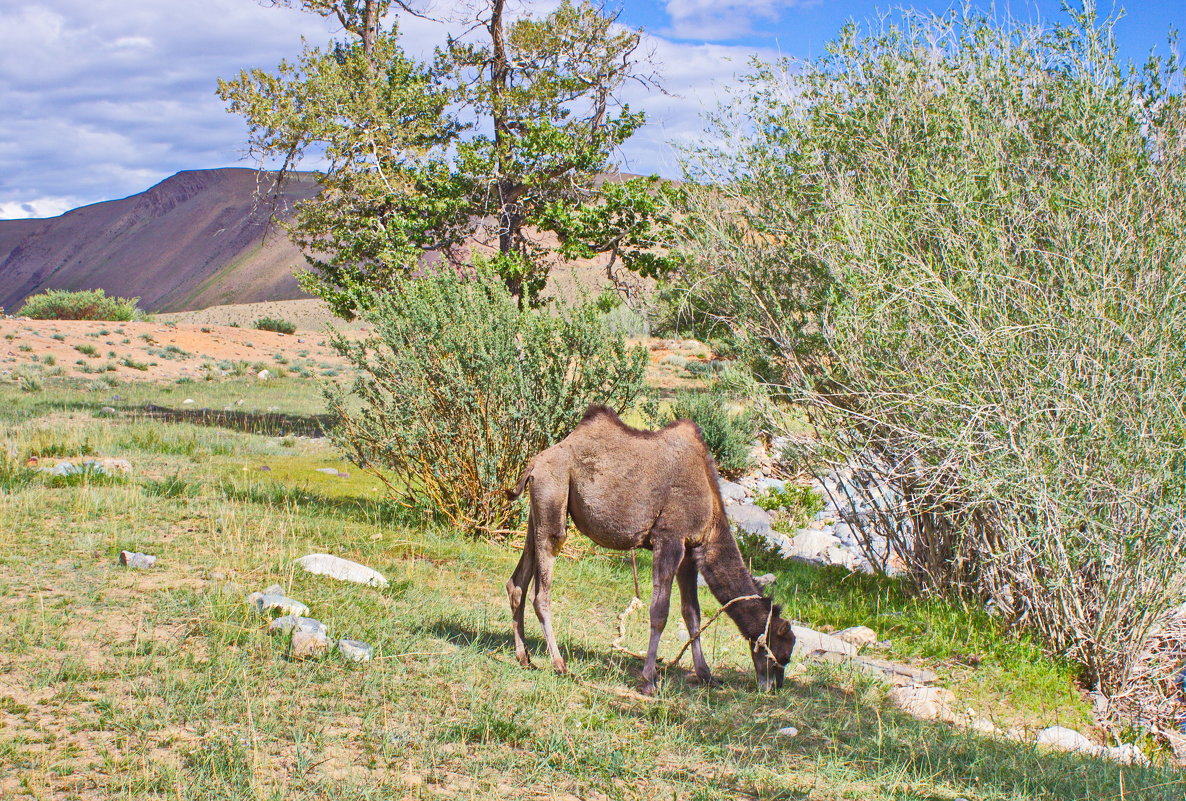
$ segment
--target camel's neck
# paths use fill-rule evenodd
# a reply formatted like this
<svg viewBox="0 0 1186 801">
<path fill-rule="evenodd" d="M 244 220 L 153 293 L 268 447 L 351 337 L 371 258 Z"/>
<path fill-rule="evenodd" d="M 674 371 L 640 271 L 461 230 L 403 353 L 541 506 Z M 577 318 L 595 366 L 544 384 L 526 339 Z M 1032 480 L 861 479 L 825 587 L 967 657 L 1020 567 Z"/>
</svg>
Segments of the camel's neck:
<svg viewBox="0 0 1186 801">
<path fill-rule="evenodd" d="M 729 604 L 725 612 L 732 618 L 745 637 L 753 640 L 765 630 L 770 604 L 764 598 L 742 557 L 727 520 L 722 512 L 720 521 L 705 541 L 701 550 L 699 569 L 714 596 L 722 605 Z"/>
</svg>

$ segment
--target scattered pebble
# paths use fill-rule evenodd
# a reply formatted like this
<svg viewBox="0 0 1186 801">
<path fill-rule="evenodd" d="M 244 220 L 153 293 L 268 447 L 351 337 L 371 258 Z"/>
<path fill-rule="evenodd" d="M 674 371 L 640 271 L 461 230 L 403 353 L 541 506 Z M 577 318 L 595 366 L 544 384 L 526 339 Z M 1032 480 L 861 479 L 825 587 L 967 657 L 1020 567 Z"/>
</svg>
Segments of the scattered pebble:
<svg viewBox="0 0 1186 801">
<path fill-rule="evenodd" d="M 797 728 L 793 726 L 786 726 L 778 730 L 777 734 L 789 738 L 797 736 L 799 732 Z"/>
<path fill-rule="evenodd" d="M 316 553 L 304 556 L 295 561 L 306 571 L 318 575 L 323 575 L 337 579 L 366 585 L 382 587 L 388 586 L 388 580 L 378 571 L 356 562 L 328 554 Z"/>
<path fill-rule="evenodd" d="M 152 567 L 157 560 L 156 556 L 146 554 L 137 552 L 132 552 L 124 550 L 120 552 L 119 559 L 120 564 L 127 567 L 143 569 Z"/>
<path fill-rule="evenodd" d="M 858 648 L 876 643 L 878 639 L 877 634 L 874 630 L 866 626 L 854 626 L 835 633 L 833 636 L 839 639 L 849 643 Z"/>
<path fill-rule="evenodd" d="M 310 631 L 297 628 L 293 630 L 291 644 L 293 658 L 304 659 L 323 655 L 329 648 L 329 642 L 324 631 Z"/>
<path fill-rule="evenodd" d="M 262 381 L 267 381 L 271 376 L 270 370 L 264 369 L 257 374 L 257 378 Z"/>
<path fill-rule="evenodd" d="M 373 657 L 373 647 L 367 643 L 362 641 L 347 639 L 340 639 L 337 644 L 338 651 L 346 660 L 357 662 L 369 662 Z"/>
<path fill-rule="evenodd" d="M 191 405 L 195 403 L 195 402 L 192 398 L 188 398 L 182 401 L 183 405 Z"/>
<path fill-rule="evenodd" d="M 329 475 L 337 475 L 339 471 L 335 468 L 325 467 L 327 468 L 316 468 L 316 472 L 317 472 Z"/>
<path fill-rule="evenodd" d="M 286 615 L 272 620 L 267 627 L 268 634 L 289 633 L 300 631 L 315 634 L 327 635 L 326 626 L 320 621 L 312 618 L 293 615 Z"/>
<path fill-rule="evenodd" d="M 246 602 L 256 608 L 261 613 L 274 610 L 286 615 L 306 616 L 310 609 L 304 604 L 279 593 L 266 592 L 268 593 L 253 592 L 247 596 Z"/>
</svg>

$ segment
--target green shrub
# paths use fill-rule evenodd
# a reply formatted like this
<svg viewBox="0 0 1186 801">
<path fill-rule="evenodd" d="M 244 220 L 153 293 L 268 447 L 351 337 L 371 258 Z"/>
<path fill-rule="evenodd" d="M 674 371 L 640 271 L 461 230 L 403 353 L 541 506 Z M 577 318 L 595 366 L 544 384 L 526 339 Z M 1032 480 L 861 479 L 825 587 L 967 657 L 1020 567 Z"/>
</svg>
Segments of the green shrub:
<svg viewBox="0 0 1186 801">
<path fill-rule="evenodd" d="M 433 510 L 452 523 L 470 531 L 497 532 L 515 520 L 518 508 L 506 500 L 504 490 L 514 483 L 532 456 L 569 433 L 591 403 L 606 403 L 618 409 L 630 408 L 642 392 L 646 358 L 643 348 L 627 348 L 622 338 L 608 333 L 594 305 L 538 311 L 521 309 L 501 280 L 480 271 L 476 278 L 464 279 L 446 271 L 397 282 L 388 293 L 360 298 L 375 335 L 358 343 L 335 335 L 333 345 L 360 373 L 347 392 L 330 395 L 331 410 L 339 417 L 335 438 L 357 463 L 375 472 L 393 492 Z"/>
<path fill-rule="evenodd" d="M 939 18 L 904 12 L 866 35 L 850 25 L 814 65 L 765 65 L 750 77 L 745 95 L 714 120 L 720 143 L 693 155 L 675 246 L 693 266 L 679 283 L 695 314 L 726 329 L 786 400 L 803 405 L 821 437 L 802 458 L 848 462 L 875 479 L 855 489 L 888 514 L 871 517 L 921 586 L 940 593 L 981 595 L 1009 617 L 1037 628 L 1052 649 L 1080 663 L 1088 683 L 1110 695 L 1122 688 L 1143 638 L 1167 608 L 1186 595 L 1186 415 L 1186 296 L 1179 291 L 1186 240 L 1186 110 L 1179 62 L 1151 60 L 1143 73 L 1119 65 L 1110 23 L 1100 26 L 1090 11 L 1053 30 L 955 13 Z M 917 536 L 903 537 L 899 525 L 917 525 Z"/>
<path fill-rule="evenodd" d="M 731 404 L 728 398 L 716 391 L 699 392 L 683 391 L 674 396 L 670 409 L 670 419 L 690 419 L 697 424 L 720 472 L 726 475 L 735 475 L 753 467 L 752 452 L 754 439 L 758 436 L 758 422 L 756 417 L 748 408 L 731 412 L 727 409 Z"/>
<path fill-rule="evenodd" d="M 295 333 L 296 327 L 294 323 L 284 320 L 266 317 L 255 320 L 253 327 L 256 329 L 291 335 Z"/>
<path fill-rule="evenodd" d="M 64 290 L 50 290 L 27 298 L 19 311 L 18 315 L 38 319 L 126 321 L 141 319 L 144 314 L 137 309 L 138 298 L 122 298 L 106 295 L 102 289 L 76 291 Z"/>
<path fill-rule="evenodd" d="M 780 521 L 790 528 L 795 529 L 804 527 L 820 512 L 825 508 L 825 502 L 822 496 L 809 486 L 787 484 L 784 488 L 771 487 L 758 495 L 753 503 L 763 509 L 778 513 Z"/>
<path fill-rule="evenodd" d="M 99 352 L 95 346 L 88 344 L 74 345 L 74 349 L 78 352 L 90 358 L 99 358 Z"/>
</svg>

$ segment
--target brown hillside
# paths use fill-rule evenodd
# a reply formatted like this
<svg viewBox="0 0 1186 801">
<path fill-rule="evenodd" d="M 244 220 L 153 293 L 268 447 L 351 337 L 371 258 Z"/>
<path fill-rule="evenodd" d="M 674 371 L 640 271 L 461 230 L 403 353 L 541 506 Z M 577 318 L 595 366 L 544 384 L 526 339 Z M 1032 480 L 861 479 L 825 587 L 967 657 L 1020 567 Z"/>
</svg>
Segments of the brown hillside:
<svg viewBox="0 0 1186 801">
<path fill-rule="evenodd" d="M 153 312 L 193 309 L 224 303 L 305 298 L 292 274 L 305 260 L 280 229 L 268 224 L 271 204 L 256 204 L 257 171 L 240 168 L 182 171 L 140 194 L 75 209 L 53 219 L 0 221 L 0 305 L 13 312 L 26 296 L 47 289 L 104 289 L 114 295 L 140 297 L 142 307 Z M 280 211 L 316 193 L 316 186 L 309 174 L 295 174 L 285 187 L 277 207 Z"/>
</svg>

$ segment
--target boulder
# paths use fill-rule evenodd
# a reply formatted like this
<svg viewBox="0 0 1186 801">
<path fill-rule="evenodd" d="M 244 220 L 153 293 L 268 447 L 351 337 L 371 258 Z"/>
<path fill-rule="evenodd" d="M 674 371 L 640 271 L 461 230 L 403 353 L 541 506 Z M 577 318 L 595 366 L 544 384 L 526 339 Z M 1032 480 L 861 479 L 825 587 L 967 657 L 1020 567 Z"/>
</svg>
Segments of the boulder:
<svg viewBox="0 0 1186 801">
<path fill-rule="evenodd" d="M 747 492 L 745 488 L 738 484 L 724 479 L 719 479 L 718 484 L 723 500 L 727 503 L 742 502 L 747 496 Z"/>
<path fill-rule="evenodd" d="M 769 586 L 775 583 L 776 577 L 770 573 L 759 576 L 755 576 L 754 580 L 760 589 L 764 590 Z"/>
<path fill-rule="evenodd" d="M 371 568 L 356 562 L 328 554 L 316 553 L 304 556 L 295 561 L 306 571 L 318 575 L 322 575 L 341 580 L 370 586 L 387 587 L 389 582 L 382 574 Z"/>
<path fill-rule="evenodd" d="M 803 626 L 793 625 L 792 629 L 796 639 L 794 649 L 795 654 L 805 657 L 827 654 L 839 654 L 846 657 L 852 657 L 856 655 L 856 648 L 849 643 L 828 635 Z"/>
<path fill-rule="evenodd" d="M 835 633 L 833 636 L 839 639 L 849 643 L 858 648 L 874 643 L 878 640 L 877 633 L 872 629 L 866 626 L 855 626 L 847 628 Z"/>
<path fill-rule="evenodd" d="M 736 528 L 748 533 L 764 537 L 772 532 L 772 520 L 768 512 L 755 505 L 746 503 L 732 505 L 726 508 L 727 515 Z"/>
<path fill-rule="evenodd" d="M 1102 756 L 1106 750 L 1103 746 L 1097 745 L 1084 735 L 1075 730 L 1061 726 L 1051 726 L 1039 732 L 1035 741 L 1039 745 L 1043 745 L 1060 750 L 1097 756 Z"/>
<path fill-rule="evenodd" d="M 1113 761 L 1126 765 L 1147 765 L 1151 762 L 1146 755 L 1134 744 L 1127 743 L 1115 747 L 1107 748 L 1106 756 Z"/>
<path fill-rule="evenodd" d="M 264 369 L 257 374 L 257 378 L 262 381 L 267 381 L 271 376 L 270 370 Z"/>
</svg>

